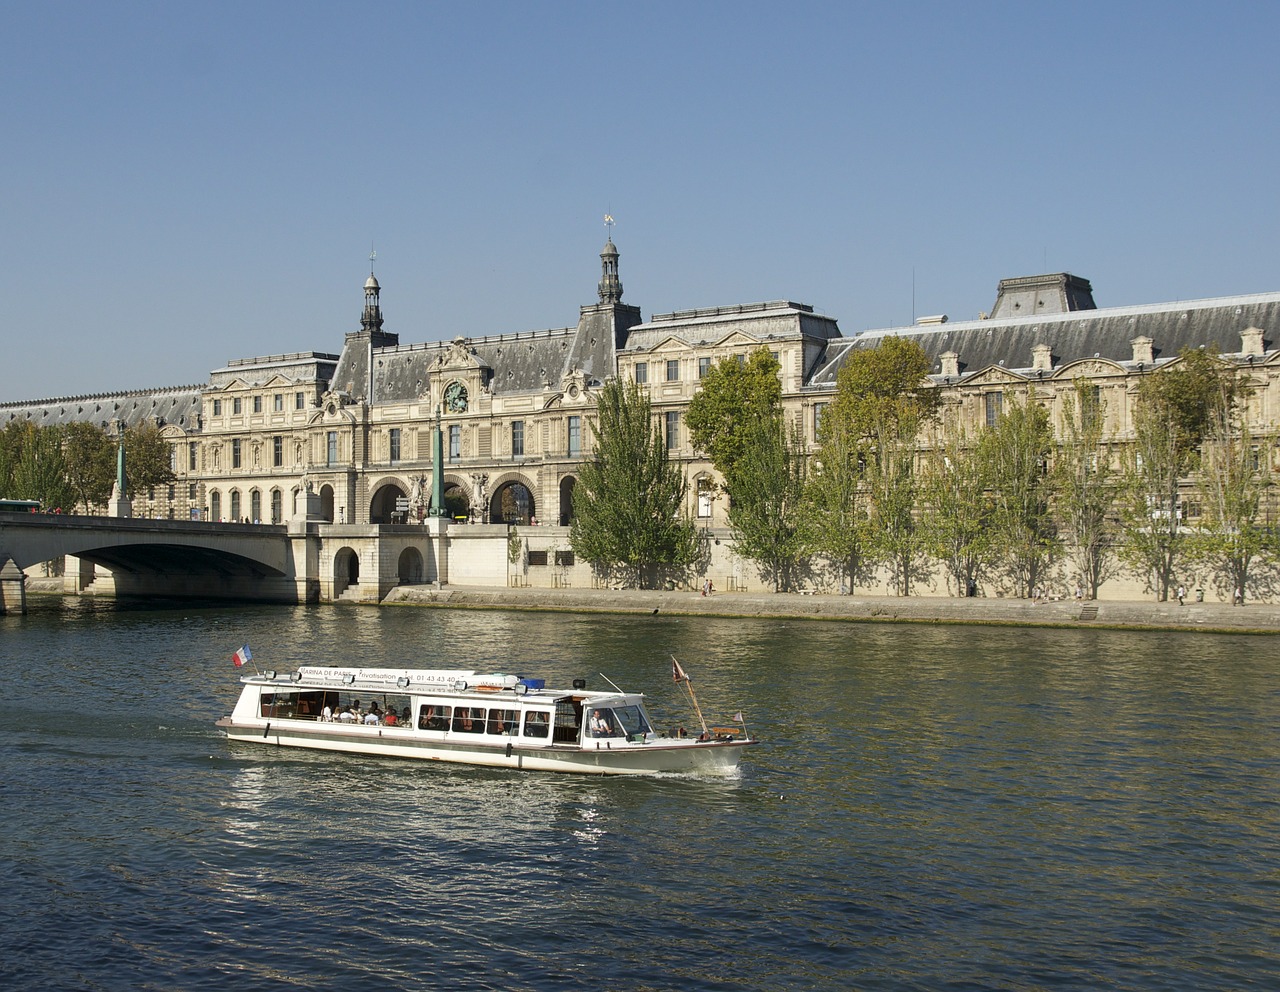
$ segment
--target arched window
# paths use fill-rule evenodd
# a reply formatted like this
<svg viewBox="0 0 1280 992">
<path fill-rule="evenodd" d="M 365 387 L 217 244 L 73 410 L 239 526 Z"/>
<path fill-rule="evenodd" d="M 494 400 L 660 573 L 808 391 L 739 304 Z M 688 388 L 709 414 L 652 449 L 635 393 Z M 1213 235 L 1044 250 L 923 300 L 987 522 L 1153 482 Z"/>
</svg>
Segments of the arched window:
<svg viewBox="0 0 1280 992">
<path fill-rule="evenodd" d="M 282 493 L 280 489 L 276 488 L 271 491 L 271 523 L 276 524 L 282 523 L 283 518 Z"/>
<path fill-rule="evenodd" d="M 261 511 L 262 507 L 261 492 L 257 489 L 252 489 L 250 495 L 250 510 L 249 517 L 252 522 L 256 524 L 261 522 Z"/>
<path fill-rule="evenodd" d="M 229 513 L 232 522 L 240 522 L 241 518 L 241 493 L 237 490 L 232 490 L 230 494 L 230 504 Z"/>
<path fill-rule="evenodd" d="M 209 493 L 210 519 L 214 522 L 220 522 L 222 517 L 221 512 L 221 497 L 218 491 L 214 490 Z"/>
</svg>

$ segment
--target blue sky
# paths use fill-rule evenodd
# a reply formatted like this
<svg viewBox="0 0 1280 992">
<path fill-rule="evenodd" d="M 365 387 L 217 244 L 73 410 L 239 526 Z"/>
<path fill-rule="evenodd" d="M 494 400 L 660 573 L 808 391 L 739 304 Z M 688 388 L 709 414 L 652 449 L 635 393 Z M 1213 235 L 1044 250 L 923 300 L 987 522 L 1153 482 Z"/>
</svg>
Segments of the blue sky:
<svg viewBox="0 0 1280 992">
<path fill-rule="evenodd" d="M 86 3 L 2 1 L 0 208 L 0 401 L 199 382 L 230 358 L 304 350 L 335 351 L 358 322 L 372 245 L 388 328 L 409 342 L 574 325 L 579 305 L 595 302 L 605 212 L 613 214 L 626 300 L 651 313 L 789 297 L 837 317 L 844 333 L 910 323 L 914 313 L 970 318 L 991 307 L 999 278 L 1065 269 L 1090 279 L 1103 307 L 1277 290 L 1277 79 L 1270 46 L 1280 32 L 1280 4 L 790 3 Z"/>
</svg>

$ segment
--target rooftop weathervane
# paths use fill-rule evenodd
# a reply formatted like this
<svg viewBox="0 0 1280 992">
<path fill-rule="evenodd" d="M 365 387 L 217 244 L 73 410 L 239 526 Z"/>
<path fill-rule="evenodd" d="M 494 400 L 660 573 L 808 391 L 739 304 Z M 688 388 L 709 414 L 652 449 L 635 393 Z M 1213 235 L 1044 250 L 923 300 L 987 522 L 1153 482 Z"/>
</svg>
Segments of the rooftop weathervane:
<svg viewBox="0 0 1280 992">
<path fill-rule="evenodd" d="M 604 223 L 606 227 L 608 239 L 611 240 L 611 229 L 615 222 L 613 216 L 607 213 L 604 216 Z"/>
</svg>

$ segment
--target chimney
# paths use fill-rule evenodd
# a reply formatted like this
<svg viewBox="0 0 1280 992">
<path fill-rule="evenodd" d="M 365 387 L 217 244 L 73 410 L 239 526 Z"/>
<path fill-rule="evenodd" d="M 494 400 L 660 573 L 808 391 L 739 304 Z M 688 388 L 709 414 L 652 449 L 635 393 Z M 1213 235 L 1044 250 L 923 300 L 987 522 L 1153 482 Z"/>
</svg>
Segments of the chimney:
<svg viewBox="0 0 1280 992">
<path fill-rule="evenodd" d="M 1140 336 L 1131 340 L 1133 351 L 1132 361 L 1136 363 L 1144 363 L 1147 367 L 1154 363 L 1153 353 L 1153 339 L 1146 336 Z"/>
<path fill-rule="evenodd" d="M 1032 366 L 1033 370 L 1047 371 L 1051 371 L 1053 367 L 1052 359 L 1051 346 L 1045 343 L 1041 343 L 1034 346 L 1032 350 L 1033 358 L 1033 362 Z"/>
<path fill-rule="evenodd" d="M 1260 357 L 1265 355 L 1262 328 L 1249 327 L 1241 331 L 1241 354 L 1245 356 L 1256 356 Z"/>
<path fill-rule="evenodd" d="M 949 377 L 955 377 L 959 375 L 958 360 L 958 353 L 952 351 L 948 351 L 943 353 L 939 356 L 941 364 L 941 375 Z"/>
</svg>

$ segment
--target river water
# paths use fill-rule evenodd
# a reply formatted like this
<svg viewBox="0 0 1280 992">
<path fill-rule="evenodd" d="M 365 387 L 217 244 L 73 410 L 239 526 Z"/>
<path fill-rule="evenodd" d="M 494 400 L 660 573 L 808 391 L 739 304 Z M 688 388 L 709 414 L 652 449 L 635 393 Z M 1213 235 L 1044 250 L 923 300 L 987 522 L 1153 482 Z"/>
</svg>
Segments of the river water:
<svg viewBox="0 0 1280 992">
<path fill-rule="evenodd" d="M 0 617 L 0 880 L 0 987 L 59 989 L 841 990 L 848 989 L 1273 989 L 1280 985 L 1280 699 L 1276 639 L 1234 636 L 345 607 L 146 607 L 34 597 L 29 615 Z M 590 779 L 232 746 L 212 726 L 238 695 L 230 653 L 245 642 L 265 668 L 317 661 L 493 669 L 645 689 L 658 727 L 696 722 L 669 675 L 671 653 L 690 671 L 710 722 L 741 712 L 763 743 L 747 753 L 738 779 Z"/>
</svg>

